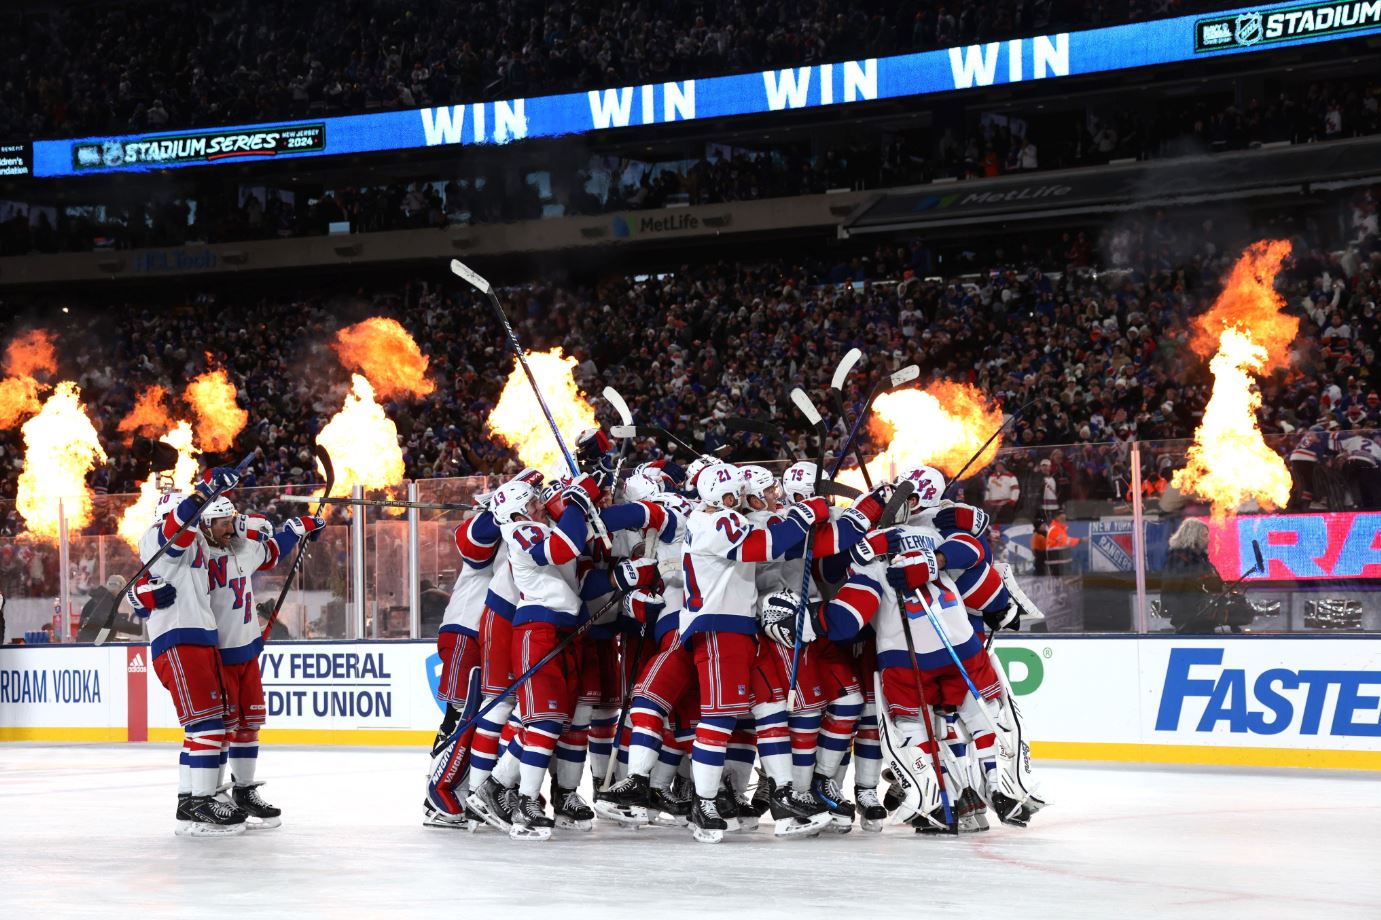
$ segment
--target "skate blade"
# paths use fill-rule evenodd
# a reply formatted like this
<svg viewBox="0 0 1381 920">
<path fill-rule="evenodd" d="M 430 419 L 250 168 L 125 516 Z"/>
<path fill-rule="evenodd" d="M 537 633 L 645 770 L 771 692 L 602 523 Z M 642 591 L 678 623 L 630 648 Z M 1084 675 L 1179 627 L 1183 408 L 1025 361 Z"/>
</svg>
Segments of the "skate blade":
<svg viewBox="0 0 1381 920">
<path fill-rule="evenodd" d="M 885 822 L 881 820 L 862 819 L 860 823 L 861 828 L 864 832 L 873 833 L 880 833 L 883 829 Z"/>
<path fill-rule="evenodd" d="M 831 820 L 826 829 L 830 832 L 836 834 L 848 834 L 852 829 L 853 823 L 852 819 L 839 815 L 832 815 Z"/>
<path fill-rule="evenodd" d="M 175 831 L 175 835 L 191 837 L 224 837 L 237 836 L 246 832 L 244 824 L 228 825 L 212 825 L 193 822 L 187 822 L 188 826 L 184 828 L 180 827 Z"/>
<path fill-rule="evenodd" d="M 254 831 L 278 828 L 282 825 L 281 817 L 275 817 L 257 818 L 252 816 L 246 819 L 244 825 L 247 831 Z"/>
<path fill-rule="evenodd" d="M 724 831 L 716 829 L 712 830 L 703 829 L 692 825 L 692 833 L 695 840 L 701 843 L 716 844 L 723 841 Z"/>
<path fill-rule="evenodd" d="M 441 813 L 425 814 L 422 824 L 425 827 L 430 827 L 457 830 L 467 830 L 474 822 L 458 816 L 454 817 L 446 816 Z"/>
<path fill-rule="evenodd" d="M 958 822 L 959 833 L 963 834 L 980 833 L 989 830 L 988 824 L 974 819 L 966 818 Z"/>
<path fill-rule="evenodd" d="M 555 826 L 559 829 L 568 830 L 591 831 L 593 827 L 593 819 L 575 819 L 563 816 L 558 816 L 555 820 Z"/>
<path fill-rule="evenodd" d="M 515 840 L 534 841 L 545 841 L 551 838 L 552 832 L 551 828 L 537 828 L 514 825 L 507 830 L 510 838 Z"/>
<path fill-rule="evenodd" d="M 475 796 L 471 796 L 466 798 L 466 803 L 473 812 L 487 825 L 504 832 L 509 832 L 511 825 L 489 810 L 482 800 Z"/>
<path fill-rule="evenodd" d="M 779 837 L 790 837 L 813 836 L 820 834 L 830 822 L 832 817 L 827 813 L 822 813 L 806 818 L 793 817 L 776 821 L 774 836 Z"/>
<path fill-rule="evenodd" d="M 736 817 L 728 817 L 724 819 L 727 825 L 726 832 L 731 833 L 738 833 L 741 829 L 740 820 Z"/>
<path fill-rule="evenodd" d="M 741 817 L 738 819 L 738 826 L 735 832 L 740 833 L 751 833 L 755 832 L 759 829 L 760 823 L 758 817 Z"/>
<path fill-rule="evenodd" d="M 679 816 L 664 812 L 649 812 L 649 826 L 664 828 L 684 828 L 689 824 L 687 816 Z"/>
<path fill-rule="evenodd" d="M 623 806 L 604 801 L 595 802 L 593 807 L 598 817 L 624 827 L 636 827 L 645 825 L 649 823 L 648 813 L 646 809 L 638 806 Z"/>
</svg>

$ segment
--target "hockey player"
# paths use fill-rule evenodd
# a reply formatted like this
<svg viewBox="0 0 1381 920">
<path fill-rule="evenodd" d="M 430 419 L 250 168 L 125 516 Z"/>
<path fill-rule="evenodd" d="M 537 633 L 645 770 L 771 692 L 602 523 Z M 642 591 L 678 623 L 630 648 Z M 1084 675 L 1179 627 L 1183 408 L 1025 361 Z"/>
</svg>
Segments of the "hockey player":
<svg viewBox="0 0 1381 920">
<path fill-rule="evenodd" d="M 230 499 L 223 495 L 207 504 L 198 523 L 207 546 L 206 561 L 210 604 L 217 623 L 219 651 L 225 693 L 227 742 L 222 749 L 222 765 L 230 768 L 232 801 L 249 816 L 244 825 L 249 829 L 273 828 L 281 825 L 281 810 L 262 800 L 255 777 L 259 751 L 258 734 L 265 721 L 265 704 L 258 659 L 263 643 L 254 611 L 252 575 L 272 568 L 304 538 L 319 532 L 326 522 L 321 517 L 290 518 L 276 536 L 266 517 L 238 513 Z"/>
<path fill-rule="evenodd" d="M 843 795 L 836 781 L 865 703 L 853 648 L 833 642 L 816 642 L 808 629 L 798 665 L 797 698 L 789 719 L 792 754 L 793 787 L 809 794 L 834 816 L 834 828 L 847 833 L 857 810 Z M 795 611 L 804 574 L 803 547 L 788 553 L 778 567 L 775 587 L 759 584 L 764 604 L 762 614 L 764 629 L 788 673 L 795 640 Z M 811 555 L 822 572 L 834 557 L 841 557 L 879 521 L 887 495 L 886 486 L 860 498 L 854 507 L 832 512 L 832 519 L 815 529 Z M 814 496 L 818 470 L 815 462 L 801 461 L 786 470 L 782 479 L 783 495 L 788 502 L 798 502 Z M 807 582 L 810 606 L 818 604 L 821 595 L 814 576 Z M 841 575 L 846 564 L 833 566 Z"/>
<path fill-rule="evenodd" d="M 700 471 L 696 486 L 704 506 L 690 516 L 683 556 L 686 602 L 680 626 L 683 641 L 688 642 L 695 661 L 700 690 L 700 718 L 693 747 L 692 775 L 696 791 L 689 821 L 697 841 L 720 842 L 728 824 L 716 805 L 727 745 L 741 719 L 746 723 L 752 707 L 751 670 L 756 653 L 757 601 L 753 564 L 779 558 L 803 541 L 812 524 L 825 518 L 828 509 L 824 499 L 810 499 L 789 509 L 781 522 L 767 527 L 754 527 L 741 515 L 743 480 L 738 470 L 729 464 L 715 464 Z M 795 811 L 786 789 L 778 789 L 773 801 L 779 808 Z"/>
<path fill-rule="evenodd" d="M 212 493 L 229 491 L 240 479 L 234 468 L 220 467 L 209 470 L 190 495 L 170 492 L 159 498 L 153 523 L 139 540 L 139 556 L 147 561 L 169 540 L 172 544 L 128 593 L 137 615 L 147 616 L 155 674 L 171 695 L 184 738 L 180 759 L 176 834 L 187 836 L 223 836 L 244 833 L 247 814 L 236 806 L 215 799 L 222 745 L 226 743 L 225 698 L 218 649 L 216 620 L 210 605 L 207 575 L 207 544 L 196 525 L 173 537 L 183 523 L 194 518 Z"/>
<path fill-rule="evenodd" d="M 681 802 L 672 795 L 671 786 L 677 768 L 693 737 L 693 722 L 699 717 L 694 659 L 680 638 L 679 623 L 684 603 L 684 569 L 682 563 L 686 522 L 694 510 L 694 504 L 671 490 L 674 484 L 647 470 L 635 471 L 625 485 L 625 499 L 661 504 L 678 523 L 667 541 L 666 530 L 655 546 L 655 558 L 663 580 L 662 611 L 647 625 L 657 651 L 638 673 L 630 705 L 626 775 L 603 793 L 594 806 L 601 816 L 632 827 L 650 822 L 649 811 L 684 819 L 689 813 L 689 802 Z"/>
</svg>

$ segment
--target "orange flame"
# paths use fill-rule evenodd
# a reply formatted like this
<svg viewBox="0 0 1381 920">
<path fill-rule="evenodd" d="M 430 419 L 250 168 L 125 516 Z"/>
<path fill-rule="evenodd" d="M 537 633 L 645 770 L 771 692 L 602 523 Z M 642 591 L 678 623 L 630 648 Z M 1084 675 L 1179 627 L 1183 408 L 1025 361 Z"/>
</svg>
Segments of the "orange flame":
<svg viewBox="0 0 1381 920">
<path fill-rule="evenodd" d="M 373 317 L 339 331 L 332 346 L 346 369 L 360 372 L 370 381 L 380 399 L 388 399 L 401 392 L 420 397 L 435 391 L 435 383 L 426 377 L 429 361 L 409 333 L 395 320 L 382 317 Z"/>
<path fill-rule="evenodd" d="M 0 378 L 0 429 L 9 429 L 18 424 L 20 420 L 39 411 L 41 403 L 38 397 L 38 383 L 33 378 L 24 376 Z"/>
<path fill-rule="evenodd" d="M 515 361 L 498 401 L 487 421 L 488 429 L 515 449 L 523 465 L 541 470 L 566 472 L 565 460 L 525 375 Z M 527 360 L 559 429 L 569 448 L 582 430 L 596 426 L 594 410 L 576 385 L 572 372 L 577 364 L 576 358 L 564 356 L 559 347 L 548 352 L 528 354 Z"/>
<path fill-rule="evenodd" d="M 955 475 L 1002 423 L 1004 413 L 976 388 L 966 384 L 939 380 L 924 389 L 908 389 L 882 394 L 875 402 L 870 426 L 875 437 L 888 443 L 887 448 L 868 462 L 867 468 L 874 482 L 889 479 L 909 468 L 924 465 L 932 466 L 949 476 Z M 977 472 L 992 461 L 1001 445 L 999 435 L 968 468 L 969 473 Z M 840 472 L 839 481 L 860 488 L 864 486 L 863 477 L 857 467 Z"/>
<path fill-rule="evenodd" d="M 80 399 L 80 390 L 74 382 L 62 381 L 37 414 L 23 425 L 22 432 L 26 449 L 23 468 L 18 481 L 16 505 L 30 533 L 44 539 L 57 541 L 60 532 L 58 504 L 61 498 L 69 532 L 83 528 L 90 522 L 92 514 L 92 494 L 85 479 L 97 463 L 106 459 L 95 429 Z"/>
<path fill-rule="evenodd" d="M 0 429 L 11 429 L 24 417 L 37 413 L 42 405 L 38 397 L 40 383 L 33 378 L 36 373 L 53 374 L 57 368 L 53 335 L 46 330 L 34 329 L 21 334 L 11 341 L 7 348 L 3 364 L 5 373 L 10 376 L 0 380 Z"/>
<path fill-rule="evenodd" d="M 125 434 L 137 434 L 144 437 L 158 437 L 166 433 L 173 427 L 174 423 L 168 412 L 166 404 L 168 393 L 162 386 L 155 385 L 146 388 L 138 394 L 135 405 L 118 425 L 118 431 Z"/>
<path fill-rule="evenodd" d="M 193 443 L 192 426 L 186 421 L 178 421 L 171 431 L 161 437 L 161 441 L 175 448 L 178 454 L 178 459 L 171 473 L 153 473 L 141 484 L 138 500 L 124 510 L 117 529 L 118 534 L 132 547 L 137 548 L 139 540 L 151 525 L 158 498 L 161 493 L 160 478 L 171 475 L 172 486 L 178 491 L 187 492 L 193 488 L 199 468 L 196 458 L 198 452 Z"/>
<path fill-rule="evenodd" d="M 1211 502 L 1213 520 L 1221 520 L 1251 499 L 1269 510 L 1287 504 L 1292 483 L 1284 460 L 1265 444 L 1256 415 L 1263 400 L 1252 378 L 1287 364 L 1289 346 L 1298 329 L 1298 320 L 1279 312 L 1285 301 L 1274 289 L 1274 280 L 1291 245 L 1284 241 L 1259 241 L 1248 248 L 1234 266 L 1222 292 L 1208 312 L 1195 319 L 1194 351 L 1204 355 L 1210 341 L 1216 352 L 1208 364 L 1215 380 L 1205 413 L 1188 452 L 1188 464 L 1172 476 L 1172 485 L 1183 493 L 1195 495 Z"/>
<path fill-rule="evenodd" d="M 34 329 L 21 334 L 11 341 L 7 349 L 4 369 L 6 373 L 13 376 L 32 377 L 41 372 L 51 374 L 56 371 L 56 357 L 53 333 L 41 329 Z"/>
<path fill-rule="evenodd" d="M 236 387 L 230 381 L 224 369 L 217 368 L 197 376 L 187 386 L 184 396 L 196 415 L 196 436 L 204 451 L 217 452 L 228 450 L 248 421 L 248 412 L 236 404 Z"/>
<path fill-rule="evenodd" d="M 337 494 L 347 494 L 355 484 L 367 489 L 392 487 L 400 484 L 404 478 L 405 468 L 396 427 L 375 399 L 373 387 L 362 374 L 352 374 L 352 392 L 345 396 L 343 407 L 320 431 L 316 441 L 330 453 L 335 471 Z"/>
<path fill-rule="evenodd" d="M 1221 350 L 1220 338 L 1225 330 L 1235 328 L 1249 336 L 1265 353 L 1261 368 L 1266 372 L 1287 365 L 1289 347 L 1298 332 L 1299 319 L 1281 312 L 1286 300 L 1274 289 L 1274 281 L 1284 260 L 1292 249 L 1288 240 L 1257 241 L 1251 245 L 1233 267 L 1222 292 L 1208 311 L 1195 319 L 1191 347 L 1200 356 L 1208 358 Z"/>
</svg>

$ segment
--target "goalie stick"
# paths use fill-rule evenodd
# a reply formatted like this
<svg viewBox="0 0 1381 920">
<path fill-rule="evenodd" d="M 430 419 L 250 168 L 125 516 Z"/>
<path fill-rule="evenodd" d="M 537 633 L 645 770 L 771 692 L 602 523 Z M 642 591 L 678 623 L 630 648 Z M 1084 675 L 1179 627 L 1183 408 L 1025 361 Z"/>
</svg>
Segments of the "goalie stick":
<svg viewBox="0 0 1381 920">
<path fill-rule="evenodd" d="M 484 278 L 457 259 L 452 259 L 450 265 L 452 272 L 485 295 L 495 315 L 503 328 L 510 346 L 521 366 L 566 463 L 572 478 L 579 479 L 581 472 L 558 427 L 527 360 L 524 350 L 491 284 Z M 591 516 L 589 523 L 597 538 L 608 548 L 611 544 L 608 532 L 600 517 L 596 514 Z"/>
<path fill-rule="evenodd" d="M 278 618 L 287 594 L 294 579 L 297 575 L 305 558 L 306 545 L 310 538 L 306 533 L 299 540 L 294 558 L 272 610 L 262 631 L 261 640 L 267 643 L 273 626 Z M 320 516 L 335 482 L 335 473 L 333 463 L 328 451 L 318 443 L 314 449 L 314 454 L 323 471 L 325 482 L 323 491 L 314 513 Z"/>
<path fill-rule="evenodd" d="M 124 585 L 121 589 L 100 602 L 105 609 L 98 607 L 93 613 L 93 620 L 99 619 L 103 624 L 93 644 L 99 646 L 106 644 L 113 631 L 115 618 L 121 600 L 132 585 L 145 575 L 158 560 L 162 558 L 177 538 L 200 519 L 203 510 L 226 490 L 222 489 L 214 489 L 194 514 L 182 524 Z M 259 452 L 258 448 L 245 456 L 235 468 L 237 474 L 242 474 Z"/>
</svg>

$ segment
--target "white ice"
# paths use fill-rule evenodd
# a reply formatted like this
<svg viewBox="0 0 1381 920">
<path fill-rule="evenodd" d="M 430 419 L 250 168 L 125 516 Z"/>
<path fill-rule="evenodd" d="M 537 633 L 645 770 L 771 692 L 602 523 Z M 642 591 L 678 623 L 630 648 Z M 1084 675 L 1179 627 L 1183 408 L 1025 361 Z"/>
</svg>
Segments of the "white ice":
<svg viewBox="0 0 1381 920">
<path fill-rule="evenodd" d="M 597 828 L 592 832 L 560 831 L 546 843 L 515 842 L 493 832 L 470 834 L 420 826 L 425 755 L 414 750 L 266 747 L 259 763 L 265 797 L 285 810 L 283 827 L 225 839 L 174 837 L 176 750 L 168 745 L 32 745 L 0 744 L 0 918 L 280 918 L 493 918 L 742 917 L 746 920 L 873 917 L 1072 918 L 1381 918 L 1381 785 L 1366 774 L 1165 770 L 1043 764 L 1042 783 L 1052 804 L 1028 830 L 1006 827 L 963 838 L 920 838 L 904 828 L 793 841 L 774 840 L 765 828 L 755 835 L 732 835 L 718 846 L 698 844 L 683 830 Z"/>
</svg>

